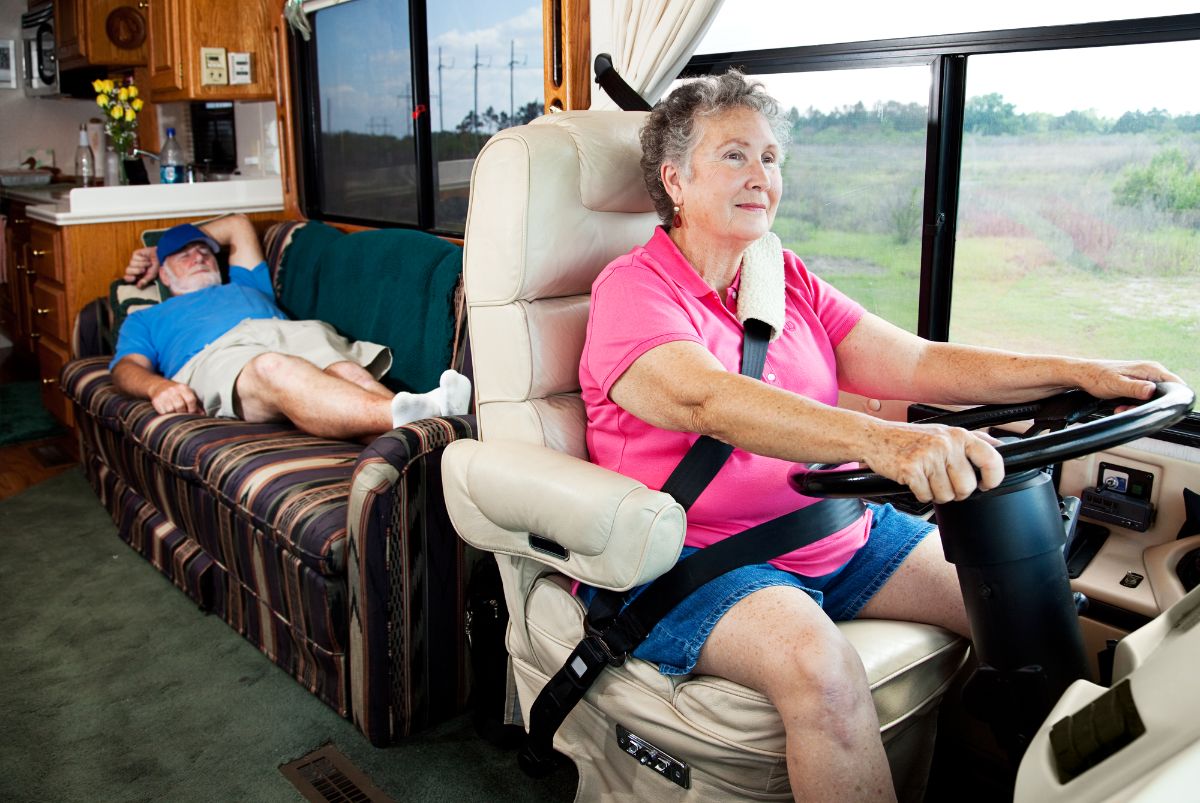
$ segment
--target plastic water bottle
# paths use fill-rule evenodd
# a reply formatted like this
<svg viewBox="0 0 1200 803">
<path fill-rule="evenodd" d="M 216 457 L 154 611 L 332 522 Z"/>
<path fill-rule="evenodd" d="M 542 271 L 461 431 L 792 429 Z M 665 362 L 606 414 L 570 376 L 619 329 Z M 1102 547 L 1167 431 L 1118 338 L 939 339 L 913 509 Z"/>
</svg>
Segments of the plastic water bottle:
<svg viewBox="0 0 1200 803">
<path fill-rule="evenodd" d="M 76 180 L 81 186 L 86 187 L 92 186 L 96 179 L 96 169 L 95 157 L 88 140 L 86 125 L 80 125 L 78 144 L 75 156 L 75 172 Z"/>
<path fill-rule="evenodd" d="M 167 128 L 167 136 L 166 141 L 160 153 L 160 180 L 162 184 L 184 183 L 184 161 L 182 149 L 175 138 L 175 128 Z"/>
</svg>

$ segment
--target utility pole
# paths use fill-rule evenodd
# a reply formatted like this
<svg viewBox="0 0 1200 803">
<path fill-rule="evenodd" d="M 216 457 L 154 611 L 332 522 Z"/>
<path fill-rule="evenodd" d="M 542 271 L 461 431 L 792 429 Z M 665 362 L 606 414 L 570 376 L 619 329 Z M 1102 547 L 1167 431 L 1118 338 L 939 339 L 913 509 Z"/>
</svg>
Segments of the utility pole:
<svg viewBox="0 0 1200 803">
<path fill-rule="evenodd" d="M 510 40 L 510 58 L 508 65 L 510 72 L 510 105 L 509 126 L 515 125 L 514 84 L 514 70 L 515 66 L 525 66 L 529 60 L 527 54 L 520 63 L 515 61 L 515 40 Z"/>
<path fill-rule="evenodd" d="M 478 44 L 475 47 L 474 80 L 474 94 L 473 113 L 472 132 L 477 133 L 479 123 L 478 108 L 478 72 L 480 67 L 490 67 L 491 57 L 486 65 L 480 63 Z"/>
<path fill-rule="evenodd" d="M 413 119 L 412 116 L 413 109 L 412 104 L 412 87 L 411 82 L 407 83 L 405 92 L 397 94 L 396 96 L 405 119 L 405 137 L 411 134 L 410 128 Z"/>
<path fill-rule="evenodd" d="M 439 121 L 439 130 L 445 131 L 444 120 L 444 98 L 442 86 L 442 72 L 444 68 L 453 68 L 453 61 L 448 65 L 443 65 L 442 60 L 442 46 L 438 47 L 438 99 Z"/>
</svg>

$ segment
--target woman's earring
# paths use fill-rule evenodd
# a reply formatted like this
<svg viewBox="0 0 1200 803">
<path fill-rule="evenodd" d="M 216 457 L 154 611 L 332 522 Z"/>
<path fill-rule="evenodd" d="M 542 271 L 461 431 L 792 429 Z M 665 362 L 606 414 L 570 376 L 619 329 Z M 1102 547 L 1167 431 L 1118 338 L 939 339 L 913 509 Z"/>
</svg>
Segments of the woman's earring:
<svg viewBox="0 0 1200 803">
<path fill-rule="evenodd" d="M 672 222 L 672 228 L 681 228 L 683 224 L 679 206 L 673 206 L 674 216 Z"/>
</svg>

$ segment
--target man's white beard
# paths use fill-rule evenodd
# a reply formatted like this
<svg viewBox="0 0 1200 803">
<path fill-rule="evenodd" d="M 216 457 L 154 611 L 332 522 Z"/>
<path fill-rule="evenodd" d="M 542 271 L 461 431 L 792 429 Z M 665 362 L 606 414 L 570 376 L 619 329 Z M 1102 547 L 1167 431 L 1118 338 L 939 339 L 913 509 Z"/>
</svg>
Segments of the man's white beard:
<svg viewBox="0 0 1200 803">
<path fill-rule="evenodd" d="M 177 295 L 186 294 L 220 284 L 221 280 L 219 272 L 215 271 L 207 271 L 191 274 L 185 277 L 178 277 L 174 271 L 164 262 L 160 267 L 169 280 L 169 285 L 173 294 Z"/>
</svg>

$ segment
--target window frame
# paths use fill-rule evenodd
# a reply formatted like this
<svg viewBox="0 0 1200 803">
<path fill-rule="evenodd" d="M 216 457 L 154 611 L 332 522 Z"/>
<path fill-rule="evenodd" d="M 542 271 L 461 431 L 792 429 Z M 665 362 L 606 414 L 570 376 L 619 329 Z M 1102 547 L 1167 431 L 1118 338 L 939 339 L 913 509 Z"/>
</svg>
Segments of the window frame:
<svg viewBox="0 0 1200 803">
<path fill-rule="evenodd" d="M 1070 49 L 1200 40 L 1200 13 L 1135 19 L 954 34 L 947 34 L 693 55 L 678 77 L 682 79 L 723 73 L 734 66 L 750 74 L 774 74 L 928 64 L 931 70 L 921 234 L 921 261 L 917 335 L 933 341 L 948 341 L 949 333 L 966 92 L 967 59 L 974 55 Z M 1154 437 L 1200 447 L 1200 412 L 1193 412 L 1186 420 Z"/>
</svg>

